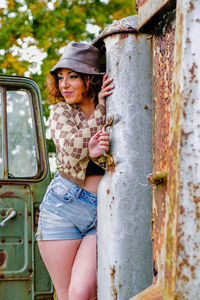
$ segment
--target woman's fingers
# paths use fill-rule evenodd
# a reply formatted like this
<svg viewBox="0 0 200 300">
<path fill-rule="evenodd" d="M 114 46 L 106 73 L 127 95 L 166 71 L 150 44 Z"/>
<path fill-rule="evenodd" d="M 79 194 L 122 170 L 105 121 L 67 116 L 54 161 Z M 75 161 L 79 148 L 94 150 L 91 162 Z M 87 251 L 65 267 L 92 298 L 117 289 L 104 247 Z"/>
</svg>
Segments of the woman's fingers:
<svg viewBox="0 0 200 300">
<path fill-rule="evenodd" d="M 97 133 L 93 135 L 91 139 L 99 141 L 98 140 L 98 139 L 100 136 L 102 132 L 103 131 L 98 131 Z"/>
<path fill-rule="evenodd" d="M 99 137 L 98 140 L 98 147 L 105 150 L 106 151 L 110 150 L 109 149 L 109 133 L 107 132 L 102 132 Z"/>
<path fill-rule="evenodd" d="M 105 80 L 102 85 L 102 88 L 104 88 L 113 81 L 112 77 L 111 79 Z"/>
<path fill-rule="evenodd" d="M 101 89 L 98 95 L 99 103 L 100 104 L 104 105 L 105 107 L 105 98 L 110 95 L 112 94 L 112 90 L 114 87 L 114 85 L 110 85 L 110 83 L 114 80 L 111 78 L 108 79 L 108 74 L 105 74 L 103 78 L 103 82 L 101 88 Z"/>
<path fill-rule="evenodd" d="M 109 132 L 105 131 L 100 131 L 99 140 L 100 138 L 100 140 L 105 138 L 109 139 L 109 134 L 110 136 Z"/>
</svg>

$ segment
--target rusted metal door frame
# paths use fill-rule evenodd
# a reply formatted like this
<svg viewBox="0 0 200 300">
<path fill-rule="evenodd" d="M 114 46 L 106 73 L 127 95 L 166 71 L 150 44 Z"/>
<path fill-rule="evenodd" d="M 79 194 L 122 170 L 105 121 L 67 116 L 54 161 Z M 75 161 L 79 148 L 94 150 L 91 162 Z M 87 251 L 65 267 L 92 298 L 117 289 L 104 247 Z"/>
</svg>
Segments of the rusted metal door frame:
<svg viewBox="0 0 200 300">
<path fill-rule="evenodd" d="M 200 29 L 200 20 L 199 16 L 200 6 L 200 2 L 195 0 L 177 0 L 176 7 L 176 23 L 174 53 L 173 76 L 171 92 L 172 92 L 170 111 L 169 137 L 167 171 L 168 175 L 164 182 L 157 189 L 154 182 L 154 198 L 165 184 L 165 200 L 166 204 L 163 228 L 163 239 L 160 246 L 161 260 L 155 258 L 157 265 L 158 274 L 154 274 L 153 285 L 138 295 L 131 300 L 160 299 L 170 300 L 175 299 L 200 299 L 200 262 L 199 258 L 200 238 L 200 227 L 199 223 L 200 215 L 200 137 L 200 96 L 199 92 L 200 88 L 200 71 L 199 67 L 200 55 L 199 35 Z M 156 238 L 153 248 L 159 245 Z M 164 55 L 162 61 L 167 60 Z M 152 35 L 155 31 L 151 30 Z"/>
</svg>

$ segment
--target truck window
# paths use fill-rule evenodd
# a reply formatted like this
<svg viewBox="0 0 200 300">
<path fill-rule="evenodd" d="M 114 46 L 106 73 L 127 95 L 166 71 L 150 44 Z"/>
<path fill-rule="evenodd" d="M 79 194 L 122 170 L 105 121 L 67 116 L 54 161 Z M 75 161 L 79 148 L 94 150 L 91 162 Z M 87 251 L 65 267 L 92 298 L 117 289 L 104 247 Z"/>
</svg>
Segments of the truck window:
<svg viewBox="0 0 200 300">
<path fill-rule="evenodd" d="M 2 105 L 0 105 L 0 178 L 3 178 L 3 156 L 2 147 L 3 143 L 2 138 L 2 132 L 3 128 L 2 123 L 3 119 L 2 121 Z M 0 89 L 0 99 L 2 99 L 2 93 Z"/>
<path fill-rule="evenodd" d="M 36 149 L 36 135 L 34 125 L 34 115 L 32 110 L 31 99 L 31 94 L 28 90 L 22 89 L 16 90 L 18 89 L 12 90 L 6 89 L 3 94 L 1 90 L 1 108 L 0 112 L 1 118 L 0 123 L 1 129 L 0 144 L 1 142 L 0 159 L 0 175 L 2 179 L 5 175 L 4 169 L 8 167 L 8 178 L 22 178 L 33 177 L 37 174 L 38 170 L 37 156 Z M 6 105 L 7 116 L 5 118 L 5 111 L 4 106 Z M 7 144 L 7 151 L 4 149 L 3 144 Z M 4 152 L 7 152 L 7 155 L 4 155 Z M 6 164 L 5 165 L 5 160 L 8 160 Z M 4 135 L 7 135 L 5 140 Z M 3 102 L 3 97 L 5 98 Z"/>
</svg>

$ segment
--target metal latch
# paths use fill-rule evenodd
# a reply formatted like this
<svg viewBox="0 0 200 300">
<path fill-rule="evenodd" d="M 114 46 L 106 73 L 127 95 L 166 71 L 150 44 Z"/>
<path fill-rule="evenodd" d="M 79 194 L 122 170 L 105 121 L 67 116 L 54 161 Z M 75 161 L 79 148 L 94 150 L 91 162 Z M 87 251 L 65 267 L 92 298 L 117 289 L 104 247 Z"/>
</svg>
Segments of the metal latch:
<svg viewBox="0 0 200 300">
<path fill-rule="evenodd" d="M 15 217 L 17 213 L 16 212 L 13 208 L 9 208 L 7 212 L 8 216 L 0 223 L 0 226 L 4 227 L 6 222 Z"/>
<path fill-rule="evenodd" d="M 107 120 L 106 125 L 105 123 L 102 129 L 102 132 L 105 132 L 107 127 L 112 125 L 114 120 L 114 118 L 112 114 L 109 114 Z M 113 157 L 111 153 L 107 153 L 104 149 L 103 151 L 103 155 L 107 157 L 107 165 L 110 166 L 114 163 L 114 161 Z"/>
</svg>

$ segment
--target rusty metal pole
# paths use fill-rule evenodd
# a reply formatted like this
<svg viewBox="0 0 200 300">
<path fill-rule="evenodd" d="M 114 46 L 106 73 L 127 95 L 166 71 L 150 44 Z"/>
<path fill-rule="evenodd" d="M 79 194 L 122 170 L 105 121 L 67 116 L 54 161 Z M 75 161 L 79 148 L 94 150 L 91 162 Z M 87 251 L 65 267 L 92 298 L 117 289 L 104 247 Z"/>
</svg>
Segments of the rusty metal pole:
<svg viewBox="0 0 200 300">
<path fill-rule="evenodd" d="M 199 15 L 200 7 L 200 1 L 192 0 L 177 0 L 176 21 L 175 50 L 175 59 L 174 78 L 171 115 L 170 149 L 169 156 L 169 169 L 168 202 L 167 211 L 168 215 L 167 220 L 167 234 L 165 276 L 165 292 L 164 299 L 200 299 L 200 261 L 199 257 L 200 249 L 200 91 L 200 41 L 199 37 L 200 27 L 200 19 Z"/>
<path fill-rule="evenodd" d="M 152 197 L 151 185 L 147 183 L 147 174 L 152 172 L 152 76 L 151 53 L 151 42 L 146 35 L 140 34 L 133 28 L 137 28 L 137 16 L 132 16 L 114 23 L 106 29 L 100 37 L 105 42 L 106 52 L 107 72 L 114 80 L 115 88 L 112 95 L 107 100 L 107 115 L 112 114 L 114 119 L 113 124 L 110 128 L 111 138 L 111 152 L 115 162 L 108 167 L 107 173 L 100 183 L 98 194 L 98 300 L 118 299 L 125 300 L 138 293 L 152 283 L 152 248 L 150 232 Z"/>
</svg>

